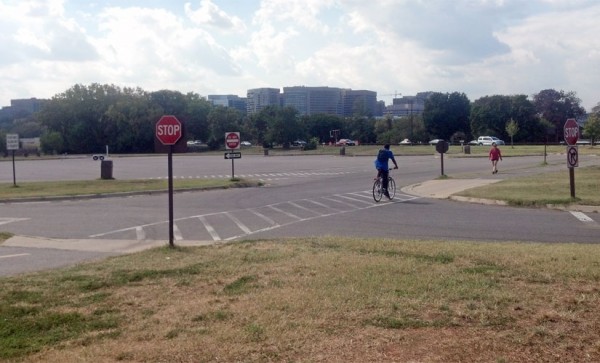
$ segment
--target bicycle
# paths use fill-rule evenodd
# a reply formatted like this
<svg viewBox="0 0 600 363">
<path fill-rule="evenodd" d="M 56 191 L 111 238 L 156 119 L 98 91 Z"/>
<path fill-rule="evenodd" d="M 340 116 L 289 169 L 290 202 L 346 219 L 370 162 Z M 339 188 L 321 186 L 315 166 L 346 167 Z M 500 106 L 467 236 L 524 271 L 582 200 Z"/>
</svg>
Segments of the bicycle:
<svg viewBox="0 0 600 363">
<path fill-rule="evenodd" d="M 382 198 L 384 194 L 382 184 L 383 186 L 383 180 L 382 176 L 378 175 L 373 184 L 373 197 L 375 202 L 379 202 Z M 389 173 L 388 176 L 388 186 L 389 200 L 392 200 L 394 198 L 396 191 L 396 185 L 395 181 Z"/>
</svg>

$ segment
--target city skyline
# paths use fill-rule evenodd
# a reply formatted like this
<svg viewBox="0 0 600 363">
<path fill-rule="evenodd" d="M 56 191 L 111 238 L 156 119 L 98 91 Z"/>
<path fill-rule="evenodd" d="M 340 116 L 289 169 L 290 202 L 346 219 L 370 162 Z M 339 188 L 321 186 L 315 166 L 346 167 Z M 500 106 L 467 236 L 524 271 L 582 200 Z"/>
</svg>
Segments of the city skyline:
<svg viewBox="0 0 600 363">
<path fill-rule="evenodd" d="M 378 99 L 390 105 L 395 95 L 414 95 L 423 90 L 446 93 L 464 92 L 470 100 L 492 95 L 535 94 L 545 89 L 575 92 L 588 112 L 599 102 L 600 65 L 600 23 L 600 3 L 592 0 L 531 0 L 525 6 L 518 0 L 459 0 L 452 2 L 427 2 L 408 0 L 370 3 L 341 0 L 250 0 L 242 2 L 219 0 L 172 1 L 160 0 L 105 0 L 94 2 L 59 0 L 32 0 L 27 2 L 8 0 L 0 2 L 0 36 L 3 46 L 3 56 L 0 60 L 0 105 L 9 105 L 11 99 L 48 98 L 65 91 L 75 84 L 113 84 L 120 87 L 139 87 L 150 92 L 165 89 L 196 93 L 206 97 L 212 94 L 246 95 L 246 90 L 254 88 L 297 86 L 317 87 L 324 86 L 376 91 Z"/>
</svg>

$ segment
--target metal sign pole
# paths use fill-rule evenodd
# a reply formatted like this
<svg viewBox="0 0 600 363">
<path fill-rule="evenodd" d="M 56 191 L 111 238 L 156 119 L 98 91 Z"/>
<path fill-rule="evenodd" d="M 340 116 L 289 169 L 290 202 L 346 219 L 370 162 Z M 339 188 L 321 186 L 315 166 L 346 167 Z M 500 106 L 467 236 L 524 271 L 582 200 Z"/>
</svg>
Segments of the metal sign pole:
<svg viewBox="0 0 600 363">
<path fill-rule="evenodd" d="M 231 161 L 232 173 L 232 178 L 231 178 L 233 181 L 234 177 L 234 160 L 232 157 Z"/>
<path fill-rule="evenodd" d="M 575 186 L 574 171 L 574 167 L 569 167 L 569 171 L 570 187 L 570 192 L 571 198 L 575 198 Z"/>
<path fill-rule="evenodd" d="M 174 248 L 174 238 L 173 207 L 173 182 L 172 161 L 173 145 L 170 145 L 168 155 L 168 181 L 169 215 L 169 246 Z"/>
<path fill-rule="evenodd" d="M 16 176 L 15 159 L 15 150 L 12 150 L 12 154 L 13 178 L 13 184 L 16 188 Z"/>
</svg>

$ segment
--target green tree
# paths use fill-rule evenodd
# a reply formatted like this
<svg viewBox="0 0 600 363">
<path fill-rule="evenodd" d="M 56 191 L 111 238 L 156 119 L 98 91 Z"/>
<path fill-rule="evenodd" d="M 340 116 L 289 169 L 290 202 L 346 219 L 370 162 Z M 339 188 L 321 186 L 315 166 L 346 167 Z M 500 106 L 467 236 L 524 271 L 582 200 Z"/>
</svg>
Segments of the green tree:
<svg viewBox="0 0 600 363">
<path fill-rule="evenodd" d="M 328 114 L 314 114 L 316 115 L 303 116 L 300 121 L 303 125 L 305 131 L 308 136 L 318 138 L 320 143 L 334 142 L 330 135 L 331 130 L 340 130 L 345 127 L 344 120 L 339 116 Z"/>
<path fill-rule="evenodd" d="M 600 139 L 600 112 L 596 112 L 589 115 L 588 119 L 584 126 L 583 131 L 583 135 L 590 138 L 591 144 L 593 148 L 596 140 Z"/>
<path fill-rule="evenodd" d="M 43 153 L 48 154 L 58 154 L 64 152 L 63 139 L 60 133 L 55 131 L 51 131 L 46 133 L 40 137 L 40 146 Z"/>
<path fill-rule="evenodd" d="M 555 141 L 564 139 L 563 130 L 564 124 L 568 118 L 577 118 L 585 114 L 585 109 L 580 106 L 581 100 L 577 97 L 575 92 L 571 92 L 557 91 L 553 89 L 547 89 L 541 91 L 533 96 L 533 100 L 537 113 L 542 117 L 549 121 L 554 126 Z"/>
<path fill-rule="evenodd" d="M 510 121 L 507 122 L 506 127 L 506 131 L 509 136 L 511 140 L 511 148 L 514 148 L 514 136 L 518 133 L 519 129 L 519 127 L 518 122 L 511 118 Z"/>
<path fill-rule="evenodd" d="M 187 139 L 192 140 L 202 140 L 206 141 L 209 137 L 210 133 L 208 120 L 208 116 L 213 106 L 205 99 L 194 93 L 189 93 L 185 96 L 186 100 L 186 108 L 185 112 L 186 116 L 185 123 Z"/>
<path fill-rule="evenodd" d="M 486 96 L 472 102 L 470 119 L 472 132 L 474 137 L 486 135 L 496 136 L 502 139 L 509 135 L 506 129 L 506 120 L 515 120 L 519 125 L 520 133 L 513 135 L 515 140 L 520 141 L 539 141 L 545 134 L 546 128 L 542 126 L 533 104 L 525 95 L 517 95 L 511 96 L 496 95 L 492 96 Z"/>
<path fill-rule="evenodd" d="M 423 115 L 423 122 L 428 133 L 433 137 L 449 140 L 452 135 L 458 131 L 466 133 L 470 133 L 469 121 L 470 109 L 470 101 L 464 93 L 454 92 L 452 93 L 434 93 L 426 99 Z"/>
<path fill-rule="evenodd" d="M 225 133 L 230 132 L 240 132 L 241 126 L 241 115 L 237 109 L 221 106 L 217 106 L 212 108 L 208 116 L 208 121 L 210 132 L 210 136 L 207 143 L 211 149 L 215 150 L 224 147 L 225 139 Z"/>
</svg>

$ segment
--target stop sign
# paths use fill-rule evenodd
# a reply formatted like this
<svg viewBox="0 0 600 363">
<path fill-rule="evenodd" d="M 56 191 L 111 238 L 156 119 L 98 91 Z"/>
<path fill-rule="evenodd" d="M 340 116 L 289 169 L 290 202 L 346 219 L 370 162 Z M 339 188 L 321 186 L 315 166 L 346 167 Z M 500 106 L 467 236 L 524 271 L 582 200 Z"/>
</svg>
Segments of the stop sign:
<svg viewBox="0 0 600 363">
<path fill-rule="evenodd" d="M 162 116 L 156 124 L 156 136 L 160 142 L 164 145 L 175 145 L 182 135 L 182 125 L 178 119 L 174 116 L 170 115 Z"/>
<path fill-rule="evenodd" d="M 579 136 L 579 127 L 575 119 L 567 119 L 564 126 L 564 138 L 565 142 L 569 145 L 574 145 L 577 143 Z"/>
<path fill-rule="evenodd" d="M 239 149 L 240 147 L 240 133 L 238 132 L 227 132 L 225 135 L 225 141 L 226 149 Z"/>
</svg>

